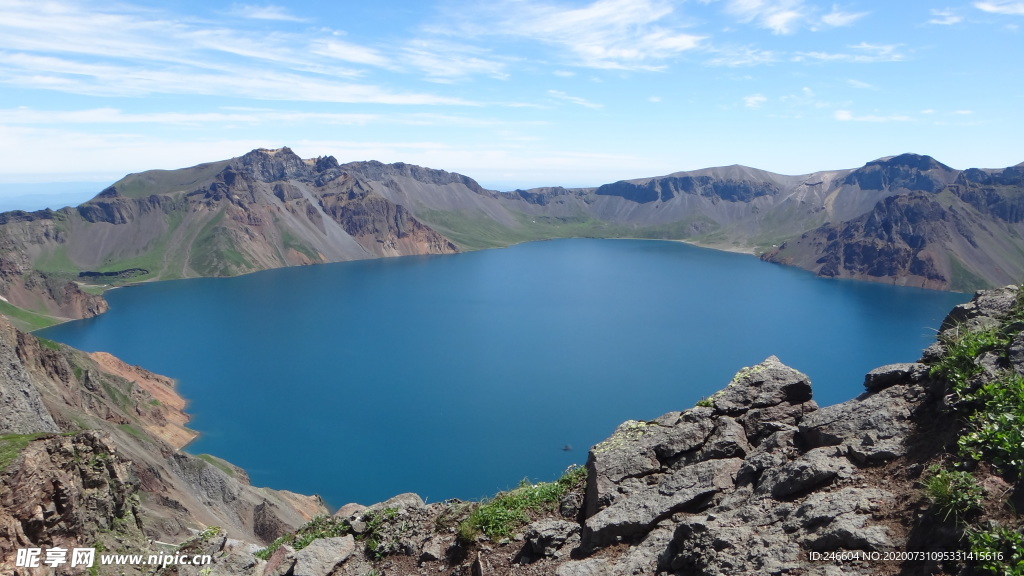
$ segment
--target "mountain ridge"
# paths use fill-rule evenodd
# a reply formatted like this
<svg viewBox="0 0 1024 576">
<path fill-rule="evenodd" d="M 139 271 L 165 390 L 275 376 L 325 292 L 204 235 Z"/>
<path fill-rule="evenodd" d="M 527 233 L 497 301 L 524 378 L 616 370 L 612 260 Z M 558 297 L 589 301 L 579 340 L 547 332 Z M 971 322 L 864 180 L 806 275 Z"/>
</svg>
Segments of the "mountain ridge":
<svg viewBox="0 0 1024 576">
<path fill-rule="evenodd" d="M 1009 283 L 1024 278 L 1024 178 L 1022 168 L 955 170 L 927 156 L 904 154 L 871 161 L 859 168 L 787 176 L 738 165 L 677 172 L 663 176 L 624 180 L 589 188 L 548 187 L 502 192 L 487 189 L 466 175 L 403 163 L 353 162 L 342 164 L 329 155 L 305 160 L 287 148 L 254 150 L 238 157 L 176 170 L 155 170 L 129 174 L 77 208 L 0 214 L 0 293 L 18 324 L 28 328 L 105 311 L 102 290 L 128 282 L 206 276 L 229 276 L 278 267 L 414 254 L 442 254 L 559 237 L 643 238 L 681 240 L 707 247 L 758 254 L 768 261 L 799 266 L 824 276 L 880 281 L 930 288 L 964 290 Z M 933 233 L 916 235 L 924 244 L 907 244 L 882 230 L 913 228 L 906 211 L 886 209 L 887 198 L 912 196 L 922 214 L 947 215 L 958 222 L 933 223 Z M 843 252 L 868 254 L 890 261 L 868 270 Z M 856 223 L 868 213 L 873 219 L 904 219 L 871 228 Z M 934 201 L 943 209 L 925 210 Z"/>
</svg>

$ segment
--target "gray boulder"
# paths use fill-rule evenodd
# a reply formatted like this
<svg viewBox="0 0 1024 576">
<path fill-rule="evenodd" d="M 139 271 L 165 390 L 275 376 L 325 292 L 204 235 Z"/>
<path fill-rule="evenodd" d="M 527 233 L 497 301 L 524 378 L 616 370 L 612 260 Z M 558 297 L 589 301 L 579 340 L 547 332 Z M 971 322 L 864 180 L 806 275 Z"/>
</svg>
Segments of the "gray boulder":
<svg viewBox="0 0 1024 576">
<path fill-rule="evenodd" d="M 914 427 L 913 415 L 918 406 L 928 397 L 927 391 L 920 385 L 886 388 L 874 394 L 869 394 L 841 404 L 820 409 L 806 416 L 799 425 L 800 437 L 809 447 L 844 446 L 852 458 L 861 463 L 881 463 L 906 454 L 907 448 L 906 441 Z"/>
<path fill-rule="evenodd" d="M 777 357 L 771 356 L 760 364 L 740 370 L 726 388 L 710 397 L 716 413 L 734 416 L 742 414 L 751 409 L 771 407 L 782 404 L 797 405 L 811 400 L 812 394 L 809 377 L 781 363 Z"/>
<path fill-rule="evenodd" d="M 928 369 L 926 365 L 918 363 L 897 363 L 875 368 L 866 374 L 864 385 L 868 391 L 878 391 L 896 384 L 903 383 L 917 382 L 927 375 Z"/>
<path fill-rule="evenodd" d="M 1024 376 L 1024 332 L 1022 332 L 1017 334 L 1015 338 L 1011 342 L 1008 353 L 1008 360 L 1013 370 L 1018 374 Z"/>
<path fill-rule="evenodd" d="M 940 334 L 952 329 L 984 330 L 998 326 L 999 320 L 1007 315 L 1013 309 L 1018 291 L 1018 286 L 1008 286 L 1002 288 L 977 292 L 971 301 L 954 307 L 944 320 L 940 328 Z"/>
<path fill-rule="evenodd" d="M 295 563 L 292 572 L 292 576 L 324 576 L 331 573 L 337 566 L 349 558 L 355 552 L 355 540 L 350 534 L 342 537 L 324 538 L 315 540 L 303 549 L 295 553 Z"/>
<path fill-rule="evenodd" d="M 574 535 L 578 537 L 580 530 L 580 525 L 574 522 L 551 519 L 536 522 L 530 525 L 525 532 L 525 539 L 530 549 L 535 556 L 542 557 L 556 557 L 557 552 L 570 541 Z"/>
<path fill-rule="evenodd" d="M 661 476 L 654 484 L 630 483 L 628 497 L 621 498 L 585 521 L 583 544 L 589 547 L 608 545 L 639 534 L 649 532 L 658 521 L 689 506 L 700 504 L 719 492 L 732 488 L 742 460 L 734 458 L 708 461 L 689 465 Z"/>
<path fill-rule="evenodd" d="M 555 576 L 611 576 L 615 575 L 611 568 L 605 560 L 597 558 L 568 562 L 559 566 L 555 572 Z"/>
<path fill-rule="evenodd" d="M 770 469 L 765 472 L 755 492 L 759 495 L 769 495 L 773 498 L 784 498 L 808 491 L 832 480 L 842 473 L 848 473 L 853 469 L 847 458 L 835 448 L 826 448 L 812 449 L 791 462 L 779 467 Z"/>
</svg>

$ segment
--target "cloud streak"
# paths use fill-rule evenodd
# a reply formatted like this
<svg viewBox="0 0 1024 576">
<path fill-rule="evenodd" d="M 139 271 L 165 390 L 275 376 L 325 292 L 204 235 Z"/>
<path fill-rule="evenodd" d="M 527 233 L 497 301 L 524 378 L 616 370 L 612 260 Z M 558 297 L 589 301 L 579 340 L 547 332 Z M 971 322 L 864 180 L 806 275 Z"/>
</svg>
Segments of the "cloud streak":
<svg viewBox="0 0 1024 576">
<path fill-rule="evenodd" d="M 582 98 L 569 95 L 564 92 L 556 90 L 549 90 L 548 93 L 552 97 L 581 106 L 592 109 L 597 109 L 604 108 L 602 104 L 594 103 Z"/>
<path fill-rule="evenodd" d="M 525 39 L 564 49 L 568 52 L 570 63 L 591 68 L 653 70 L 661 69 L 663 61 L 700 46 L 706 36 L 683 32 L 681 26 L 671 24 L 670 17 L 674 11 L 671 3 L 659 0 L 598 0 L 580 8 L 567 8 L 533 0 L 505 0 L 492 4 L 468 17 L 462 16 L 459 33 L 477 37 L 495 35 Z"/>
<path fill-rule="evenodd" d="M 900 44 L 880 45 L 863 42 L 857 45 L 849 46 L 851 52 L 836 53 L 820 52 L 798 52 L 792 57 L 793 61 L 845 62 L 858 63 L 893 62 L 905 61 L 907 57 L 900 49 Z"/>
<path fill-rule="evenodd" d="M 365 75 L 368 67 L 397 71 L 427 68 L 431 58 L 440 63 L 450 60 L 419 47 L 402 65 L 375 48 L 341 40 L 336 33 L 326 29 L 314 33 L 256 32 L 119 5 L 97 9 L 85 3 L 63 3 L 59 0 L 40 5 L 19 0 L 0 2 L 0 82 L 20 88 L 51 90 L 89 96 L 132 97 L 163 94 L 239 97 L 263 100 L 420 105 L 473 105 L 463 98 L 408 91 L 398 91 L 355 80 Z M 494 73 L 501 66 L 467 59 L 450 63 L 468 73 Z M 234 6 L 233 10 L 244 10 L 251 17 L 284 19 L 288 14 L 272 7 Z"/>
<path fill-rule="evenodd" d="M 1005 0 L 989 0 L 991 1 L 974 2 L 973 6 L 980 10 L 991 13 L 1011 15 L 1024 15 L 1024 2 Z"/>
<path fill-rule="evenodd" d="M 932 17 L 928 22 L 929 24 L 940 25 L 953 25 L 963 21 L 963 17 L 957 14 L 956 12 L 949 8 L 943 9 L 932 9 L 930 12 Z"/>
<path fill-rule="evenodd" d="M 307 19 L 296 16 L 290 13 L 286 8 L 272 5 L 261 6 L 238 4 L 233 4 L 227 12 L 230 15 L 243 18 L 259 20 L 284 21 L 297 22 L 305 22 Z"/>
<path fill-rule="evenodd" d="M 793 34 L 802 27 L 815 31 L 819 29 L 850 26 L 869 14 L 865 12 L 844 12 L 834 5 L 831 12 L 823 14 L 821 9 L 815 6 L 806 4 L 803 0 L 728 0 L 724 11 L 744 23 L 752 24 L 757 27 L 769 30 L 778 35 Z"/>
<path fill-rule="evenodd" d="M 834 119 L 844 122 L 864 122 L 875 123 L 898 122 L 906 122 L 914 120 L 910 117 L 905 115 L 890 115 L 886 116 L 868 115 L 856 115 L 848 110 L 836 110 L 833 115 Z"/>
</svg>

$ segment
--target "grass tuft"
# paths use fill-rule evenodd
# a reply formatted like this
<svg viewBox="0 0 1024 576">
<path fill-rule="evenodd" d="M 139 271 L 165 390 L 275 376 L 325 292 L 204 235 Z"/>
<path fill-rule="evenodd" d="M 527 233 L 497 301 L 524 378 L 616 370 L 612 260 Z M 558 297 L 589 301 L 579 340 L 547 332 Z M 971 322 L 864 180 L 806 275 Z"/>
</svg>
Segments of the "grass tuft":
<svg viewBox="0 0 1024 576">
<path fill-rule="evenodd" d="M 929 469 L 930 474 L 924 482 L 924 489 L 927 496 L 944 520 L 952 517 L 959 522 L 972 512 L 979 510 L 983 499 L 983 490 L 970 473 L 964 471 L 946 470 L 934 466 Z"/>
<path fill-rule="evenodd" d="M 518 488 L 497 494 L 493 499 L 479 504 L 459 526 L 457 531 L 459 539 L 466 543 L 472 542 L 480 533 L 492 540 L 511 537 L 516 530 L 529 522 L 528 512 L 554 509 L 565 494 L 574 488 L 581 488 L 586 476 L 586 468 L 573 465 L 567 470 L 563 476 L 554 482 L 533 484 L 523 480 Z"/>
</svg>

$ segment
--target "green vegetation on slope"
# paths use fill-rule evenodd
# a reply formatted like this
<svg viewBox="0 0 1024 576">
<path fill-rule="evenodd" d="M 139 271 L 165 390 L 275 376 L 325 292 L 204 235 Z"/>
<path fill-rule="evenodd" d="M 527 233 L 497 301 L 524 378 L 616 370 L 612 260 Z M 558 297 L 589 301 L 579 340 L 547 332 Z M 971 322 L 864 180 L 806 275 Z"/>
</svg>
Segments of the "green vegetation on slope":
<svg viewBox="0 0 1024 576">
<path fill-rule="evenodd" d="M 37 433 L 35 434 L 14 434 L 0 435 L 0 472 L 6 471 L 7 467 L 15 461 L 20 453 L 31 442 L 36 439 L 48 435 L 46 434 Z"/>
<path fill-rule="evenodd" d="M 205 276 L 230 276 L 255 270 L 255 266 L 250 262 L 237 250 L 229 230 L 220 226 L 225 214 L 222 210 L 208 222 L 199 233 L 192 245 L 192 251 L 190 259 L 191 267 L 199 274 Z"/>
<path fill-rule="evenodd" d="M 564 494 L 575 488 L 580 488 L 586 478 L 586 467 L 571 467 L 561 478 L 551 483 L 530 484 L 524 480 L 517 489 L 497 494 L 493 499 L 483 502 L 476 506 L 465 520 L 459 524 L 457 533 L 460 540 L 467 543 L 472 541 L 478 534 L 482 534 L 493 540 L 511 537 L 514 531 L 531 521 L 527 513 L 555 509 Z"/>
<path fill-rule="evenodd" d="M 216 162 L 201 164 L 193 167 L 175 170 L 154 170 L 128 175 L 113 185 L 120 195 L 132 198 L 141 198 L 156 194 L 165 194 L 184 191 L 191 191 L 199 184 L 205 182 L 214 177 L 227 166 L 230 160 L 225 160 Z"/>
<path fill-rule="evenodd" d="M 957 258 L 950 253 L 951 275 L 949 290 L 959 292 L 970 292 L 981 289 L 991 288 L 992 284 L 971 271 Z"/>
<path fill-rule="evenodd" d="M 203 453 L 205 454 L 198 454 L 197 458 L 207 462 L 221 470 L 230 477 L 234 477 L 235 471 L 223 460 L 212 455 Z"/>
<path fill-rule="evenodd" d="M 0 313 L 8 317 L 17 328 L 27 331 L 32 331 L 58 324 L 58 320 L 50 316 L 19 308 L 5 301 L 0 301 Z"/>
<path fill-rule="evenodd" d="M 979 361 L 984 356 L 993 354 L 1005 361 L 1014 335 L 1024 331 L 1024 288 L 1020 288 L 1012 312 L 997 327 L 981 330 L 970 330 L 964 325 L 956 326 L 939 339 L 946 350 L 941 359 L 932 366 L 930 375 L 946 379 L 956 400 L 953 407 L 963 424 L 957 440 L 957 453 L 953 455 L 954 467 L 968 467 L 973 462 L 983 463 L 1010 481 L 1016 481 L 1024 476 L 1024 377 L 1009 370 L 1001 371 L 993 377 Z M 986 497 L 1005 498 L 1006 494 L 994 495 L 983 492 L 971 473 L 961 470 L 933 469 L 924 484 L 925 492 L 943 519 L 953 518 L 959 526 L 966 544 L 976 556 L 975 565 L 984 574 L 1024 576 L 1024 539 L 1021 532 L 1024 527 L 1018 519 L 1012 528 L 994 522 L 968 521 L 971 515 L 982 508 Z M 1009 507 L 1009 502 L 994 502 L 996 508 Z"/>
<path fill-rule="evenodd" d="M 687 239 L 699 242 L 716 243 L 721 232 L 717 223 L 704 216 L 698 215 L 668 224 L 645 226 L 615 224 L 590 217 L 581 213 L 568 217 L 558 217 L 515 213 L 517 226 L 504 226 L 482 214 L 432 210 L 418 213 L 417 217 L 440 233 L 456 243 L 462 250 L 473 250 L 500 247 L 525 242 L 561 238 L 627 238 L 680 240 Z"/>
</svg>

